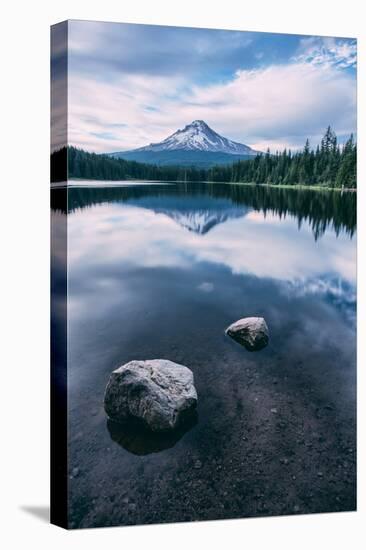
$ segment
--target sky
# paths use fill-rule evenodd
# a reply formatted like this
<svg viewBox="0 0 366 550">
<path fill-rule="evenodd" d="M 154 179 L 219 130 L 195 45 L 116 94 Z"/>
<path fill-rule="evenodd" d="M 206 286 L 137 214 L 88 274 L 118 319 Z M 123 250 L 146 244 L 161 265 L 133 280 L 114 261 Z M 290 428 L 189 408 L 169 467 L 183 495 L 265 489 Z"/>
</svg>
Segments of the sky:
<svg viewBox="0 0 366 550">
<path fill-rule="evenodd" d="M 89 151 L 108 152 L 128 150 L 160 141 L 196 119 L 202 119 L 213 129 L 226 137 L 264 151 L 269 147 L 272 152 L 286 148 L 300 149 L 308 137 L 312 146 L 317 146 L 328 124 L 333 127 L 341 143 L 356 131 L 356 39 L 158 26 L 80 21 L 69 21 L 68 29 L 68 143 Z M 62 45 L 55 39 L 53 64 L 56 69 L 53 74 L 56 81 L 65 77 L 64 68 L 58 72 L 60 58 L 65 54 L 66 42 Z"/>
</svg>

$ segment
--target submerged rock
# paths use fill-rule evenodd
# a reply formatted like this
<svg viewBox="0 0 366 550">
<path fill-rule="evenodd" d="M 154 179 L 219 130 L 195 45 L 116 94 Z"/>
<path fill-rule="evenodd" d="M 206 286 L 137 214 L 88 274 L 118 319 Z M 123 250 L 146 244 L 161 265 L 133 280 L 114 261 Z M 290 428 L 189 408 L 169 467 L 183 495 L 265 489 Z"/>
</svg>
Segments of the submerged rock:
<svg viewBox="0 0 366 550">
<path fill-rule="evenodd" d="M 230 325 L 226 330 L 226 334 L 245 347 L 248 351 L 257 351 L 267 346 L 269 338 L 269 334 L 267 325 L 265 321 L 262 317 L 246 317 L 248 318 L 243 318 Z"/>
<path fill-rule="evenodd" d="M 193 372 L 186 367 L 168 360 L 160 359 L 141 361 L 131 361 L 112 372 L 106 388 L 104 400 L 104 408 L 109 418 L 117 422 L 124 423 L 129 420 L 138 420 L 151 430 L 156 432 L 173 430 L 179 426 L 194 413 L 197 403 L 197 394 L 194 384 Z"/>
</svg>

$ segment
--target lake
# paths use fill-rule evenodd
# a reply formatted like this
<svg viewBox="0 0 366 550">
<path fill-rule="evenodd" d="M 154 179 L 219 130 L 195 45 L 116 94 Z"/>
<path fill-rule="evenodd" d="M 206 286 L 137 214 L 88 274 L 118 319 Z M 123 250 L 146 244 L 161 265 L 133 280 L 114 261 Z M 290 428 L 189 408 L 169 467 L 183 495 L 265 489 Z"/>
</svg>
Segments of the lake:
<svg viewBox="0 0 366 550">
<path fill-rule="evenodd" d="M 145 184 L 116 187 L 71 187 L 67 190 L 68 272 L 68 331 L 69 521 L 72 528 L 355 510 L 356 500 L 356 193 L 302 190 L 225 184 Z M 174 435 L 159 437 L 120 428 L 107 420 L 103 407 L 104 392 L 111 370 L 133 359 L 165 358 L 185 365 L 193 371 L 198 395 L 197 419 Z M 227 325 L 245 316 L 264 316 L 270 331 L 269 345 L 260 352 L 249 352 L 225 335 Z M 52 190 L 53 216 L 66 221 L 66 209 L 60 197 L 63 190 Z"/>
</svg>

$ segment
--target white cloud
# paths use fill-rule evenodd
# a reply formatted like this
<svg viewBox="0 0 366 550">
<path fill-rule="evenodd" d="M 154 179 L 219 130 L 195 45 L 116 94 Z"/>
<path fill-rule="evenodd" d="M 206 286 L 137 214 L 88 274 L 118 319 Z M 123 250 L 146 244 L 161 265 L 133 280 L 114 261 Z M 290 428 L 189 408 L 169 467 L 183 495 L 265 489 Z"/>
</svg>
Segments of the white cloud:
<svg viewBox="0 0 366 550">
<path fill-rule="evenodd" d="M 156 108 L 162 102 L 167 91 L 172 89 L 176 90 L 179 86 L 179 80 L 166 77 L 143 77 L 139 75 L 129 75 L 118 79 L 112 83 L 100 82 L 84 77 L 73 77 L 69 79 L 69 144 L 78 146 L 98 152 L 133 148 L 146 143 L 146 139 L 159 139 L 166 130 L 166 123 L 162 123 L 153 116 L 156 111 L 150 111 L 145 107 L 150 106 Z M 103 132 L 114 133 L 114 141 L 96 137 L 93 133 Z"/>
<path fill-rule="evenodd" d="M 338 134 L 349 134 L 356 129 L 356 93 L 355 78 L 329 63 L 308 62 L 305 58 L 286 65 L 273 65 L 266 68 L 253 70 L 239 70 L 231 81 L 212 85 L 191 85 L 182 78 L 163 76 L 122 75 L 110 82 L 99 82 L 90 77 L 72 74 L 69 80 L 69 143 L 97 152 L 129 149 L 164 139 L 169 134 L 195 119 L 203 119 L 219 133 L 262 150 L 269 146 L 272 150 L 302 146 L 306 135 L 315 146 L 329 123 Z M 351 59 L 347 44 L 336 46 L 337 57 L 344 50 L 345 59 Z M 99 132 L 115 136 L 113 140 L 92 135 Z"/>
<path fill-rule="evenodd" d="M 300 40 L 299 54 L 293 59 L 297 62 L 304 62 L 325 67 L 334 67 L 342 69 L 356 66 L 357 60 L 357 45 L 356 40 L 344 39 L 339 39 L 328 37 L 307 37 Z"/>
</svg>

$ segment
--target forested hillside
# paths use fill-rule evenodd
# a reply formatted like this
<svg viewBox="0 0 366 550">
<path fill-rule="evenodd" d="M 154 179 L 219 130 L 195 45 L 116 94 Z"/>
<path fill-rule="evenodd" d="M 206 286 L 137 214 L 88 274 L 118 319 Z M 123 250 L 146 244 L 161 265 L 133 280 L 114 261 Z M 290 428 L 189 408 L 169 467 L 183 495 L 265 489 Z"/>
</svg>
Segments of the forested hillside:
<svg viewBox="0 0 366 550">
<path fill-rule="evenodd" d="M 239 161 L 229 165 L 217 165 L 210 169 L 182 166 L 157 166 L 153 164 L 144 164 L 87 152 L 73 147 L 68 147 L 68 175 L 70 179 L 77 178 L 101 180 L 123 180 L 136 179 L 170 181 L 188 181 L 235 182 L 282 185 L 309 185 L 352 188 L 356 188 L 356 168 L 357 146 L 352 135 L 343 146 L 339 145 L 335 134 L 329 126 L 320 144 L 314 150 L 310 148 L 308 139 L 302 151 L 294 153 L 288 150 L 272 154 L 269 150 L 264 154 L 258 154 L 252 159 Z M 65 154 L 65 149 L 53 154 L 55 158 Z"/>
</svg>

